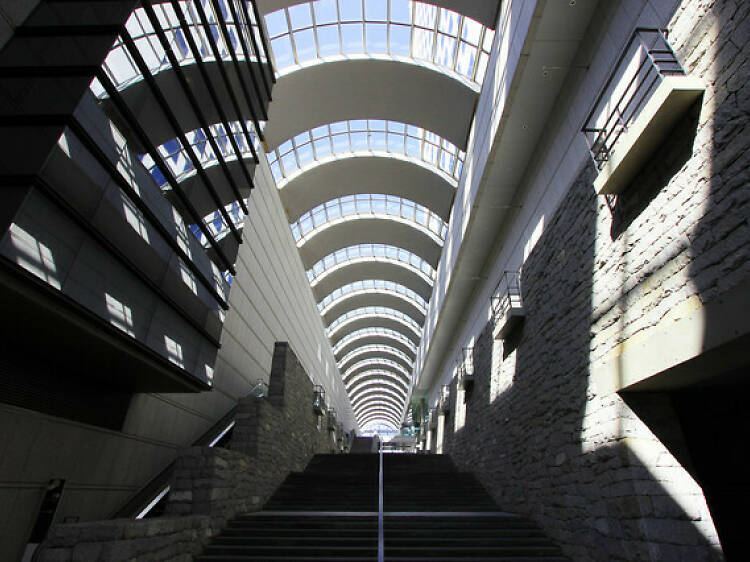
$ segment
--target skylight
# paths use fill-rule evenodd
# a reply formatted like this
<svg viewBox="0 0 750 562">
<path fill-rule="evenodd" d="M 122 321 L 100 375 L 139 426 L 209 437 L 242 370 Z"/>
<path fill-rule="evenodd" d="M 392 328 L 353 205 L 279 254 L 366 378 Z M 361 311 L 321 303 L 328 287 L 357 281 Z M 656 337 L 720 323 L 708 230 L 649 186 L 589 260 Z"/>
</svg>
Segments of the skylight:
<svg viewBox="0 0 750 562">
<path fill-rule="evenodd" d="M 334 268 L 350 263 L 371 260 L 389 260 L 403 264 L 419 273 L 430 286 L 434 281 L 437 272 L 430 264 L 419 256 L 407 250 L 386 244 L 360 244 L 340 249 L 326 256 L 315 264 L 307 272 L 308 279 L 313 286 L 316 281 L 323 277 Z"/>
<path fill-rule="evenodd" d="M 293 235 L 299 246 L 303 239 L 312 234 L 332 221 L 341 219 L 345 217 L 384 216 L 391 216 L 415 223 L 442 241 L 447 233 L 447 224 L 437 215 L 425 207 L 407 199 L 391 195 L 377 194 L 358 194 L 337 198 L 320 205 L 300 216 L 300 218 L 290 225 Z"/>
<path fill-rule="evenodd" d="M 219 211 L 216 210 L 204 217 L 203 221 L 206 225 L 216 241 L 223 238 L 230 230 L 226 222 Z M 244 225 L 245 215 L 240 206 L 238 200 L 225 206 L 224 208 L 230 217 L 235 228 L 240 229 Z M 210 244 L 207 238 L 198 228 L 196 224 L 190 224 L 189 228 L 204 247 L 208 248 Z M 247 206 L 247 200 L 245 202 Z"/>
<path fill-rule="evenodd" d="M 232 50 L 239 61 L 245 59 L 238 33 L 242 33 L 251 49 L 254 44 L 260 46 L 262 42 L 252 9 L 237 11 L 241 21 L 239 26 L 234 20 L 227 0 L 217 0 L 230 37 L 225 37 L 219 24 L 217 15 L 210 0 L 200 0 L 210 28 L 211 37 L 215 40 L 221 60 L 231 60 Z M 148 65 L 151 75 L 172 67 L 144 9 L 140 7 L 134 10 L 126 23 L 126 29 L 133 39 L 140 54 Z M 171 3 L 166 2 L 152 5 L 171 48 L 180 66 L 194 63 L 196 55 L 190 49 L 177 15 Z M 119 90 L 143 78 L 122 40 L 119 36 L 103 63 L 103 70 Z M 200 16 L 192 2 L 180 1 L 181 10 L 191 34 L 198 48 L 200 59 L 204 61 L 216 60 L 208 38 L 206 27 L 202 25 Z M 105 90 L 95 79 L 90 86 L 96 97 L 105 97 Z M 254 38 L 249 36 L 245 13 L 250 17 Z M 264 51 L 260 49 L 261 62 L 266 62 Z M 252 57 L 255 61 L 258 54 L 253 50 Z"/>
<path fill-rule="evenodd" d="M 214 137 L 225 161 L 237 160 L 237 156 L 228 136 L 233 135 L 241 151 L 240 158 L 252 158 L 252 149 L 249 145 L 238 121 L 229 122 L 230 132 L 221 123 L 210 125 L 207 133 L 202 127 L 185 133 L 194 153 L 198 156 L 203 169 L 214 165 L 218 162 L 217 156 L 208 140 L 208 134 Z M 196 166 L 192 161 L 178 138 L 173 138 L 157 147 L 171 171 L 177 181 L 181 181 L 195 174 Z M 155 163 L 149 154 L 139 154 L 139 159 L 159 185 L 164 186 L 167 182 L 162 172 Z M 251 133 L 251 139 L 257 151 L 259 145 L 252 121 L 246 121 L 247 128 Z"/>
<path fill-rule="evenodd" d="M 396 371 L 401 373 L 408 377 L 409 373 L 401 364 L 389 359 L 383 358 L 370 358 L 358 362 L 348 368 L 346 372 L 342 375 L 346 378 L 348 374 L 353 372 L 358 369 L 368 366 L 377 365 L 390 367 Z"/>
<path fill-rule="evenodd" d="M 288 178 L 331 158 L 366 154 L 401 155 L 421 161 L 434 167 L 447 174 L 455 180 L 459 179 L 466 154 L 450 142 L 436 134 L 416 126 L 394 121 L 369 119 L 339 121 L 306 131 L 283 143 L 272 152 L 267 154 L 267 158 L 278 187 L 282 188 Z"/>
<path fill-rule="evenodd" d="M 404 296 L 415 303 L 419 309 L 426 313 L 427 302 L 422 297 L 412 290 L 405 286 L 391 281 L 383 280 L 371 280 L 373 279 L 353 282 L 338 288 L 328 295 L 318 303 L 318 309 L 322 311 L 331 304 L 344 296 L 359 292 L 387 292 L 396 293 Z"/>
<path fill-rule="evenodd" d="M 450 75 L 454 75 L 480 86 L 487 66 L 494 32 L 475 21 L 452 11 L 429 4 L 404 0 L 318 0 L 313 2 L 299 4 L 267 14 L 264 19 L 271 41 L 271 49 L 278 74 L 286 74 L 303 67 L 325 61 L 368 56 L 410 60 L 435 67 Z"/>
<path fill-rule="evenodd" d="M 406 326 L 412 329 L 417 336 L 420 336 L 422 327 L 410 317 L 402 312 L 388 307 L 374 306 L 366 306 L 349 311 L 340 316 L 330 323 L 326 331 L 329 337 L 337 331 L 342 326 L 352 320 L 363 317 L 383 317 L 395 319 Z"/>
<path fill-rule="evenodd" d="M 416 345 L 412 340 L 400 332 L 389 328 L 377 327 L 368 327 L 354 331 L 338 341 L 334 348 L 334 353 L 337 353 L 353 341 L 364 338 L 382 336 L 393 340 L 398 341 L 413 352 L 416 352 Z"/>
<path fill-rule="evenodd" d="M 353 401 L 356 401 L 356 395 L 362 391 L 362 387 L 376 383 L 380 383 L 381 386 L 385 386 L 404 393 L 408 392 L 408 383 L 399 376 L 392 372 L 380 369 L 372 369 L 359 374 L 353 377 L 346 384 L 347 389 Z"/>
<path fill-rule="evenodd" d="M 370 344 L 361 346 L 347 353 L 336 365 L 340 368 L 353 358 L 368 353 L 376 353 L 387 354 L 398 357 L 405 363 L 408 365 L 413 366 L 414 361 L 397 348 L 388 345 L 378 344 Z"/>
</svg>

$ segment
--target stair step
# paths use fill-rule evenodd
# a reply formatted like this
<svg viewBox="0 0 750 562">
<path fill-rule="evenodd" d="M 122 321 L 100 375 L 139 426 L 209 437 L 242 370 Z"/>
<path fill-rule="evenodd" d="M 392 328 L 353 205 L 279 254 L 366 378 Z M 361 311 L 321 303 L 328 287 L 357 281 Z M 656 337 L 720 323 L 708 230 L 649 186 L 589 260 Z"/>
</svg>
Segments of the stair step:
<svg viewBox="0 0 750 562">
<path fill-rule="evenodd" d="M 568 560 L 533 522 L 513 514 L 504 513 L 472 474 L 458 471 L 449 457 L 441 455 L 410 455 L 384 455 L 385 554 L 388 561 L 515 561 L 562 562 Z M 215 537 L 196 560 L 206 562 L 255 561 L 338 561 L 377 561 L 378 454 L 360 454 L 356 455 L 316 455 L 303 472 L 290 474 L 260 512 L 239 516 L 229 521 L 225 530 Z"/>
</svg>

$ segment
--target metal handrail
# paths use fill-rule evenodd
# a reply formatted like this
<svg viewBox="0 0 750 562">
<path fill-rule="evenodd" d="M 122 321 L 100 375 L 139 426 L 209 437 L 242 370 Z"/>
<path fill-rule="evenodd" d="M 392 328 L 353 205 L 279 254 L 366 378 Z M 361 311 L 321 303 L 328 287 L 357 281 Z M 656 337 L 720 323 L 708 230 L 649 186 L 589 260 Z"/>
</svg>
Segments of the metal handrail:
<svg viewBox="0 0 750 562">
<path fill-rule="evenodd" d="M 523 300 L 521 286 L 521 276 L 519 271 L 505 271 L 498 283 L 491 299 L 493 317 L 495 321 L 501 320 L 513 305 L 523 307 Z"/>
<path fill-rule="evenodd" d="M 669 75 L 686 75 L 666 37 L 666 31 L 656 28 L 638 27 L 634 32 L 614 65 L 614 69 L 605 83 L 588 115 L 582 130 L 587 141 L 591 157 L 599 170 L 611 157 L 614 146 L 645 104 L 655 85 Z M 629 79 L 621 74 L 627 67 L 627 57 L 630 53 L 634 61 L 642 48 L 646 51 L 640 55 L 642 59 Z M 618 86 L 625 86 L 614 105 L 611 98 Z M 596 127 L 595 121 L 603 115 L 606 116 L 602 124 Z M 624 81 L 617 84 L 617 78 Z M 612 107 L 607 114 L 606 107 Z"/>
</svg>

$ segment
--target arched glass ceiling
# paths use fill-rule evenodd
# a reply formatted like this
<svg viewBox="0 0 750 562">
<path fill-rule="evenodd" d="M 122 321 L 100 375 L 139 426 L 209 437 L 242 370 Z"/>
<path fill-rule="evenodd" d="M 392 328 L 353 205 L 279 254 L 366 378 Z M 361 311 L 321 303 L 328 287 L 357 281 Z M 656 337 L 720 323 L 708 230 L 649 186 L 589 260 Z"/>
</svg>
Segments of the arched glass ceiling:
<svg viewBox="0 0 750 562">
<path fill-rule="evenodd" d="M 378 353 L 387 354 L 398 357 L 406 364 L 413 366 L 414 361 L 397 348 L 391 346 L 379 344 L 368 344 L 352 350 L 348 353 L 337 362 L 337 366 L 340 369 L 344 365 L 353 359 L 361 355 L 369 353 Z"/>
<path fill-rule="evenodd" d="M 369 56 L 402 59 L 433 67 L 448 74 L 481 86 L 488 59 L 494 33 L 480 24 L 455 12 L 428 4 L 403 0 L 319 0 L 289 7 L 266 15 L 265 20 L 271 41 L 271 48 L 279 74 L 286 74 L 304 66 L 331 60 Z"/>
<path fill-rule="evenodd" d="M 345 380 L 349 375 L 357 370 L 373 366 L 380 366 L 382 367 L 387 366 L 403 374 L 404 376 L 409 377 L 410 373 L 401 364 L 386 358 L 372 358 L 368 359 L 365 359 L 350 366 L 342 375 Z"/>
<path fill-rule="evenodd" d="M 367 317 L 377 317 L 394 319 L 412 330 L 418 338 L 421 336 L 422 327 L 409 316 L 397 310 L 388 307 L 372 306 L 368 306 L 351 310 L 335 319 L 328 327 L 326 331 L 328 337 L 332 336 L 340 329 L 347 324 L 357 319 Z"/>
<path fill-rule="evenodd" d="M 316 263 L 307 272 L 308 279 L 314 287 L 318 281 L 337 268 L 356 261 L 389 260 L 400 263 L 417 271 L 431 286 L 434 282 L 436 271 L 429 263 L 417 255 L 407 250 L 386 244 L 360 244 L 341 249 L 328 255 Z"/>
<path fill-rule="evenodd" d="M 383 280 L 374 280 L 370 279 L 353 282 L 338 288 L 321 300 L 318 304 L 318 310 L 324 315 L 328 308 L 333 306 L 346 297 L 364 292 L 382 292 L 399 294 L 413 302 L 419 310 L 426 314 L 427 303 L 421 296 L 412 290 L 405 286 L 391 281 Z"/>
<path fill-rule="evenodd" d="M 126 23 L 126 29 L 134 40 L 139 52 L 147 64 L 152 75 L 172 67 L 143 7 L 134 10 Z M 227 0 L 218 0 L 218 5 L 227 24 L 228 38 L 222 33 L 216 13 L 210 0 L 201 0 L 212 35 L 216 43 L 222 60 L 231 60 L 231 51 L 240 60 L 245 60 L 238 33 L 243 33 L 248 44 L 252 44 L 252 40 L 248 34 L 247 22 L 243 21 L 238 25 L 233 19 Z M 154 10 L 180 66 L 195 63 L 196 54 L 191 51 L 186 40 L 178 18 L 170 2 L 154 4 Z M 102 68 L 118 89 L 123 89 L 142 78 L 140 71 L 119 36 L 106 58 Z M 207 32 L 192 2 L 180 1 L 180 6 L 192 36 L 199 50 L 200 59 L 207 62 L 216 60 L 208 39 Z M 255 44 L 262 45 L 257 23 L 254 19 L 253 10 L 247 10 L 254 36 Z M 102 86 L 95 79 L 90 88 L 100 98 L 106 95 Z M 262 49 L 260 50 L 261 62 L 266 62 Z M 244 21 L 244 14 L 241 10 L 238 14 Z M 251 57 L 256 61 L 255 52 Z"/>
<path fill-rule="evenodd" d="M 333 349 L 335 354 L 352 342 L 362 338 L 382 336 L 400 342 L 407 348 L 416 353 L 416 345 L 412 340 L 400 332 L 388 328 L 376 327 L 370 327 L 357 330 L 349 334 L 337 342 Z"/>
<path fill-rule="evenodd" d="M 414 225 L 429 234 L 441 245 L 447 233 L 447 224 L 437 215 L 428 209 L 407 199 L 395 196 L 379 194 L 359 194 L 338 198 L 318 206 L 304 214 L 296 221 L 290 225 L 294 238 L 299 246 L 319 231 L 335 221 L 348 220 L 352 218 L 373 217 L 391 217 L 402 220 Z"/>
<path fill-rule="evenodd" d="M 386 156 L 401 155 L 423 162 L 447 174 L 455 180 L 459 179 L 465 158 L 465 153 L 443 138 L 422 128 L 394 121 L 364 119 L 343 121 L 321 126 L 301 134 L 283 143 L 266 156 L 279 189 L 283 187 L 289 178 L 317 165 L 322 161 L 349 156 L 368 154 L 381 154 Z"/>
<path fill-rule="evenodd" d="M 235 161 L 238 157 L 229 139 L 230 135 L 234 137 L 240 149 L 240 158 L 253 158 L 253 152 L 243 132 L 240 122 L 233 121 L 229 123 L 230 132 L 220 123 L 210 125 L 208 133 L 201 127 L 185 134 L 194 152 L 198 157 L 203 169 L 217 164 L 218 158 L 208 140 L 209 133 L 215 139 L 225 161 Z M 173 138 L 157 147 L 164 160 L 177 181 L 182 181 L 196 173 L 196 165 L 187 154 L 185 148 L 178 138 Z M 138 158 L 159 185 L 163 187 L 167 182 L 162 172 L 155 163 L 149 154 L 139 154 Z M 252 121 L 246 121 L 247 130 L 251 133 L 251 140 L 257 152 L 259 148 L 259 142 Z"/>
</svg>

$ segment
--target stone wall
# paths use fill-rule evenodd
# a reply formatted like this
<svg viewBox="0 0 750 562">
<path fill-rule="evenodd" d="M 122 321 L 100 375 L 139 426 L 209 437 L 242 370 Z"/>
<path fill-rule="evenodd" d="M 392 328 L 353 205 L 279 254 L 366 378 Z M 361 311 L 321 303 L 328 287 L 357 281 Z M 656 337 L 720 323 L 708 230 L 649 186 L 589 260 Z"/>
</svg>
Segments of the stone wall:
<svg viewBox="0 0 750 562">
<path fill-rule="evenodd" d="M 187 561 L 200 552 L 206 540 L 217 533 L 229 519 L 240 513 L 259 510 L 290 472 L 303 470 L 314 454 L 337 452 L 333 439 L 335 435 L 312 410 L 313 384 L 288 343 L 276 342 L 267 397 L 259 398 L 252 396 L 240 400 L 229 448 L 192 447 L 182 451 L 174 466 L 166 509 L 167 516 L 142 520 L 121 519 L 108 521 L 55 525 L 38 553 L 40 562 L 66 562 L 74 560 L 102 560 Z"/>
<path fill-rule="evenodd" d="M 237 513 L 258 510 L 290 472 L 303 470 L 314 454 L 338 452 L 324 419 L 319 420 L 312 407 L 313 385 L 295 354 L 286 342 L 276 342 L 267 397 L 259 398 L 252 396 L 240 400 L 229 450 L 218 448 L 194 447 L 182 452 L 176 464 L 166 512 L 174 515 L 205 514 L 227 518 Z"/>
<path fill-rule="evenodd" d="M 215 521 L 206 516 L 131 520 L 121 519 L 105 521 L 58 525 L 52 527 L 47 539 L 48 548 L 40 552 L 38 560 L 49 562 L 86 561 L 129 562 L 135 561 L 144 562 L 166 561 L 177 562 L 188 562 L 201 552 L 204 542 L 216 533 Z"/>
<path fill-rule="evenodd" d="M 673 130 L 662 147 L 622 195 L 609 202 L 593 193 L 594 166 L 584 167 L 523 267 L 522 282 L 527 317 L 523 325 L 504 341 L 493 341 L 491 323 L 474 336 L 475 385 L 464 397 L 463 419 L 449 426 L 444 445 L 459 467 L 474 471 L 503 509 L 523 513 L 538 521 L 574 560 L 720 560 L 718 540 L 702 491 L 683 465 L 619 394 L 616 386 L 594 376 L 595 366 L 620 355 L 631 342 L 647 340 L 656 328 L 667 330 L 690 310 L 711 305 L 747 284 L 750 273 L 750 175 L 750 79 L 750 4 L 743 2 L 684 1 L 670 23 L 670 40 L 687 72 L 704 80 L 706 95 Z M 664 404 L 653 406 L 667 416 Z"/>
</svg>

